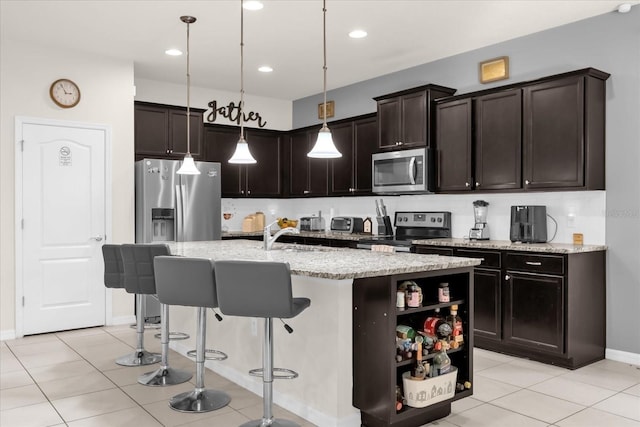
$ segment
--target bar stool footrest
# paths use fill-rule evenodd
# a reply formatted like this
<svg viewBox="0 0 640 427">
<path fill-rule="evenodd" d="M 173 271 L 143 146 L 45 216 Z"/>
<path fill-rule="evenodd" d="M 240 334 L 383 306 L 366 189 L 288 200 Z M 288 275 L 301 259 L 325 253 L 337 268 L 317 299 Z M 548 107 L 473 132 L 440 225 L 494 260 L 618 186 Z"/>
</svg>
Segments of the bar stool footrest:
<svg viewBox="0 0 640 427">
<path fill-rule="evenodd" d="M 180 332 L 169 332 L 169 341 L 185 340 L 186 339 L 190 338 L 190 335 L 186 333 Z M 156 333 L 153 338 L 160 339 L 161 339 L 162 334 L 160 333 Z"/>
<path fill-rule="evenodd" d="M 146 330 L 155 329 L 159 329 L 161 328 L 161 324 L 159 323 L 146 323 L 145 321 L 144 328 Z M 130 324 L 129 327 L 132 329 L 137 329 L 137 325 L 135 322 L 134 324 Z"/>
<path fill-rule="evenodd" d="M 298 373 L 292 370 L 284 368 L 273 368 L 273 379 L 293 379 L 298 377 L 299 375 Z M 263 368 L 256 368 L 258 369 L 253 369 L 249 371 L 249 375 L 259 377 L 263 377 Z M 280 374 L 276 374 L 279 372 Z"/>
<path fill-rule="evenodd" d="M 229 357 L 226 353 L 216 350 L 212 349 L 205 349 L 205 360 L 216 360 L 220 361 L 225 360 Z M 195 358 L 196 356 L 197 350 L 191 350 L 186 353 L 189 357 Z M 209 355 L 214 355 L 212 356 L 207 356 Z"/>
</svg>

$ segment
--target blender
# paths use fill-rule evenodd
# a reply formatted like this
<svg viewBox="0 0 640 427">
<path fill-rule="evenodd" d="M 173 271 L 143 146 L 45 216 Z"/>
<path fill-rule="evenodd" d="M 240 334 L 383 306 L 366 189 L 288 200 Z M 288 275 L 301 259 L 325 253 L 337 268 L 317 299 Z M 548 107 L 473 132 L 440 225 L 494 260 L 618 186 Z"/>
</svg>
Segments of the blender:
<svg viewBox="0 0 640 427">
<path fill-rule="evenodd" d="M 487 221 L 488 202 L 481 200 L 477 200 L 473 202 L 474 214 L 474 218 L 475 222 L 474 226 L 471 230 L 470 228 L 469 237 L 470 240 L 489 240 L 489 227 Z"/>
</svg>

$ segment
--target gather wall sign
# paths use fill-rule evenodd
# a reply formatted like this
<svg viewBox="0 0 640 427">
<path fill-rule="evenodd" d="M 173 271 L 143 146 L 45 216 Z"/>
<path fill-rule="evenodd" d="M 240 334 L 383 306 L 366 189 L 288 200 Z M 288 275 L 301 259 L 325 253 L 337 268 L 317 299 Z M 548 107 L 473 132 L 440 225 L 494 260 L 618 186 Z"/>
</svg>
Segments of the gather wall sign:
<svg viewBox="0 0 640 427">
<path fill-rule="evenodd" d="M 237 104 L 232 101 L 227 105 L 219 106 L 216 100 L 214 100 L 208 103 L 208 107 L 211 108 L 206 120 L 211 123 L 215 122 L 218 116 L 219 115 L 237 124 L 240 124 L 241 115 L 239 103 Z M 267 123 L 259 113 L 251 111 L 247 112 L 245 110 L 242 114 L 242 118 L 245 123 L 252 122 L 257 122 L 259 128 L 263 128 Z"/>
</svg>

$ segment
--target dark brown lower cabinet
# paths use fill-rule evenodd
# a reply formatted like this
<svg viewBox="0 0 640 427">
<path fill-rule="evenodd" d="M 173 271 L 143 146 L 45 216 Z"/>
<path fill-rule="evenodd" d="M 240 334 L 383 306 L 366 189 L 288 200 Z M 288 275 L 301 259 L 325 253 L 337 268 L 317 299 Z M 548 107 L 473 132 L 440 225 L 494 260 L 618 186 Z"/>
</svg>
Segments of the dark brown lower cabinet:
<svg viewBox="0 0 640 427">
<path fill-rule="evenodd" d="M 459 306 L 458 314 L 463 322 L 464 345 L 457 349 L 448 351 L 451 362 L 457 369 L 456 383 L 468 381 L 473 385 L 473 348 L 474 344 L 473 323 L 474 316 L 473 297 L 473 267 L 358 279 L 353 282 L 353 405 L 361 411 L 361 422 L 364 427 L 394 426 L 401 427 L 418 427 L 447 416 L 451 410 L 451 402 L 472 395 L 473 388 L 455 392 L 452 398 L 420 408 L 406 406 L 396 412 L 396 385 L 404 394 L 402 374 L 410 370 L 416 359 L 396 362 L 396 325 L 401 324 L 410 326 L 416 329 L 422 329 L 425 319 L 440 308 L 442 316 L 448 314 L 452 303 Z M 397 287 L 405 280 L 415 281 L 422 288 L 423 300 L 421 307 L 399 310 L 395 307 Z M 438 286 L 442 281 L 449 284 L 451 302 L 438 304 Z M 426 358 L 434 356 L 429 353 Z"/>
<path fill-rule="evenodd" d="M 578 368 L 604 358 L 606 338 L 606 252 L 602 251 L 562 254 L 504 250 L 464 249 L 454 248 L 453 255 L 482 259 L 482 264 L 474 269 L 474 334 L 476 347 L 527 358 L 572 369 Z M 421 245 L 416 247 L 417 253 L 434 253 L 444 255 L 453 248 L 449 247 Z"/>
</svg>

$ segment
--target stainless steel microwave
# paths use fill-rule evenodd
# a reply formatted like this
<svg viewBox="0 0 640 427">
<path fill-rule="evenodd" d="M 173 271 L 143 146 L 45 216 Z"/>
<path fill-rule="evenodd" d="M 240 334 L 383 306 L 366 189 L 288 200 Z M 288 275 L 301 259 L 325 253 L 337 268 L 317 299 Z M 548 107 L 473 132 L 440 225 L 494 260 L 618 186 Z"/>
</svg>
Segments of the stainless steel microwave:
<svg viewBox="0 0 640 427">
<path fill-rule="evenodd" d="M 425 148 L 404 150 L 376 153 L 372 154 L 372 191 L 375 193 L 396 193 L 427 192 L 431 191 L 430 178 L 429 180 L 431 170 L 429 150 Z"/>
</svg>

